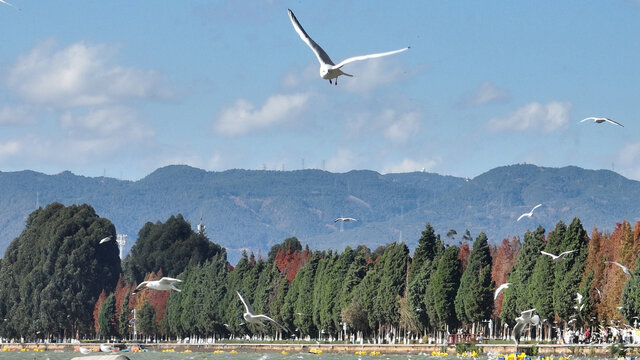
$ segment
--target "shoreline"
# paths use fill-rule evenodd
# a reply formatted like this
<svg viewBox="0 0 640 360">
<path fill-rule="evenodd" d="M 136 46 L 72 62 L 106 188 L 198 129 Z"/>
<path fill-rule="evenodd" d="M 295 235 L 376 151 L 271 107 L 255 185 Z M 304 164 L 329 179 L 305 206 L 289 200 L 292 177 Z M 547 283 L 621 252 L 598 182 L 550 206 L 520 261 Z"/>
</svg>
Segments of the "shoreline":
<svg viewBox="0 0 640 360">
<path fill-rule="evenodd" d="M 110 345 L 115 346 L 123 350 L 145 349 L 151 352 L 161 352 L 169 350 L 177 352 L 183 352 L 187 350 L 194 352 L 234 351 L 241 352 L 264 353 L 281 352 L 285 351 L 290 353 L 309 352 L 313 349 L 322 350 L 323 353 L 353 354 L 358 351 L 365 351 L 366 353 L 377 352 L 381 354 L 409 354 L 416 355 L 442 351 L 444 345 L 432 344 L 329 344 L 243 343 L 189 344 L 166 343 L 110 343 Z M 537 353 L 543 355 L 606 355 L 611 356 L 610 351 L 611 344 L 563 344 L 559 345 L 551 344 L 523 344 L 518 347 L 518 353 L 537 346 Z M 98 349 L 100 344 L 86 343 L 81 344 L 61 343 L 46 344 L 38 343 L 0 343 L 0 352 L 9 351 L 23 351 L 27 349 L 31 351 L 54 351 L 77 352 L 79 347 Z M 514 344 L 474 344 L 480 349 L 479 353 L 499 353 L 506 354 L 513 353 L 515 349 Z M 640 344 L 624 345 L 631 352 L 636 353 L 640 352 Z M 446 352 L 452 355 L 456 353 L 455 343 L 446 347 Z"/>
</svg>

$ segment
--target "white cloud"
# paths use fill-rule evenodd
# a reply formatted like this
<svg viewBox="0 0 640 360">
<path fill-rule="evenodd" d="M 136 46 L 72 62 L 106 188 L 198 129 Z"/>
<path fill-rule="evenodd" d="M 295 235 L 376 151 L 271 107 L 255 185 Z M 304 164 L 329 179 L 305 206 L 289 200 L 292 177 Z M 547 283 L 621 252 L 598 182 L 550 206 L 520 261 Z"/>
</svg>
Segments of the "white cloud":
<svg viewBox="0 0 640 360">
<path fill-rule="evenodd" d="M 214 131 L 222 135 L 235 136 L 270 127 L 286 121 L 301 111 L 307 104 L 311 94 L 298 94 L 286 95 L 278 94 L 270 97 L 260 109 L 256 109 L 248 100 L 240 99 L 231 107 L 224 109 L 214 122 Z"/>
<path fill-rule="evenodd" d="M 147 128 L 138 120 L 136 111 L 126 107 L 117 106 L 94 109 L 92 109 L 81 115 L 76 115 L 69 111 L 65 112 L 60 119 L 61 128 L 68 131 L 71 136 L 85 136 L 107 138 L 112 136 L 117 143 L 120 140 L 138 140 L 151 137 L 155 134 L 152 130 Z"/>
<path fill-rule="evenodd" d="M 396 144 L 403 143 L 412 137 L 416 136 L 420 129 L 422 113 L 416 112 L 409 112 L 403 113 L 391 108 L 386 108 L 375 113 L 369 112 L 356 113 L 346 119 L 344 127 L 349 137 L 354 139 L 362 137 L 368 134 L 379 134 Z"/>
<path fill-rule="evenodd" d="M 352 63 L 342 68 L 343 71 L 353 75 L 351 79 L 345 76 L 339 77 L 339 87 L 348 92 L 357 93 L 366 93 L 371 91 L 378 87 L 397 82 L 405 78 L 405 70 L 399 66 L 394 60 L 386 59 L 374 59 Z"/>
<path fill-rule="evenodd" d="M 326 161 L 326 170 L 332 172 L 346 172 L 358 168 L 358 164 L 361 160 L 360 156 L 349 149 L 339 149 L 333 157 Z"/>
<path fill-rule="evenodd" d="M 26 125 L 34 123 L 34 118 L 32 114 L 27 109 L 25 106 L 20 106 L 12 107 L 5 105 L 0 110 L 0 124 L 13 125 Z"/>
<path fill-rule="evenodd" d="M 0 161 L 4 160 L 17 154 L 21 151 L 22 146 L 21 145 L 18 141 L 15 141 L 11 140 L 13 141 L 3 142 L 5 143 L 0 143 Z"/>
<path fill-rule="evenodd" d="M 403 173 L 419 171 L 431 171 L 438 163 L 434 160 L 416 161 L 408 158 L 404 158 L 400 163 L 389 164 L 383 169 L 382 173 Z"/>
<path fill-rule="evenodd" d="M 111 64 L 110 60 L 115 52 L 112 47 L 102 44 L 92 45 L 82 42 L 78 42 L 61 49 L 57 48 L 52 40 L 37 45 L 29 52 L 20 56 L 14 66 L 8 71 L 7 86 L 28 102 L 62 108 L 69 107 L 102 105 L 134 99 L 151 98 L 167 98 L 171 96 L 169 89 L 163 84 L 158 74 L 152 71 L 147 71 Z"/>
<path fill-rule="evenodd" d="M 619 166 L 621 167 L 621 173 L 628 177 L 633 179 L 640 180 L 640 142 L 626 143 L 619 152 L 617 157 Z"/>
<path fill-rule="evenodd" d="M 420 127 L 420 115 L 415 112 L 406 113 L 396 117 L 395 115 L 395 111 L 391 110 L 387 110 L 383 116 L 389 116 L 389 124 L 383 131 L 384 136 L 395 143 L 402 143 L 404 142 L 413 135 L 416 135 Z"/>
<path fill-rule="evenodd" d="M 534 102 L 517 109 L 515 112 L 503 117 L 495 117 L 489 120 L 486 125 L 488 129 L 495 132 L 508 131 L 521 131 L 532 130 L 544 133 L 550 133 L 560 129 L 564 129 L 568 127 L 569 117 L 571 106 L 571 102 L 551 102 L 546 105 Z"/>
<path fill-rule="evenodd" d="M 485 81 L 471 94 L 464 97 L 459 101 L 458 105 L 464 107 L 475 107 L 483 105 L 494 102 L 498 102 L 507 100 L 509 96 L 507 91 L 497 88 L 490 83 Z"/>
</svg>

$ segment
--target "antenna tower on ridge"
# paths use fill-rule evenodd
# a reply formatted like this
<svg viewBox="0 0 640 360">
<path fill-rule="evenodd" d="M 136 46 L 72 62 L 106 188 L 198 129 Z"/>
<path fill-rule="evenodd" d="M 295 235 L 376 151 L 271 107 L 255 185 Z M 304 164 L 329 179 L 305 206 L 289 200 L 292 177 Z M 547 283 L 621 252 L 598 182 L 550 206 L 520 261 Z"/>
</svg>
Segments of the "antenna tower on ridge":
<svg viewBox="0 0 640 360">
<path fill-rule="evenodd" d="M 116 237 L 116 241 L 118 245 L 119 249 L 119 256 L 122 261 L 123 258 L 123 253 L 124 247 L 126 244 L 126 240 L 128 236 L 127 234 L 117 234 Z"/>
</svg>

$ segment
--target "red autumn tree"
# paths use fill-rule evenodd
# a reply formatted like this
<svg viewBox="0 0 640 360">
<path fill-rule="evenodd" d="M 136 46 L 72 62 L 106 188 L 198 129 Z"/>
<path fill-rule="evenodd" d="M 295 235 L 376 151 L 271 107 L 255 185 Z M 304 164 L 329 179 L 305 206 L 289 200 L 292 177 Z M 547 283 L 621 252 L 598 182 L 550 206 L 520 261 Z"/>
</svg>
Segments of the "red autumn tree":
<svg viewBox="0 0 640 360">
<path fill-rule="evenodd" d="M 461 264 L 461 271 L 463 274 L 465 270 L 469 259 L 470 253 L 470 248 L 468 242 L 464 241 L 463 242 L 460 248 L 458 258 L 460 260 Z"/>
<path fill-rule="evenodd" d="M 104 289 L 103 289 L 98 298 L 94 307 L 93 315 L 94 323 L 94 328 L 96 332 L 97 334 L 99 330 L 98 319 L 99 315 L 103 302 L 106 300 L 107 296 Z"/>
<path fill-rule="evenodd" d="M 497 286 L 498 286 L 506 282 L 507 276 L 516 262 L 518 254 L 521 248 L 520 238 L 515 236 L 510 240 L 508 237 L 503 239 L 501 243 L 492 255 L 492 279 Z M 500 314 L 502 305 L 503 297 L 501 294 L 495 301 L 493 316 L 496 317 Z"/>
</svg>

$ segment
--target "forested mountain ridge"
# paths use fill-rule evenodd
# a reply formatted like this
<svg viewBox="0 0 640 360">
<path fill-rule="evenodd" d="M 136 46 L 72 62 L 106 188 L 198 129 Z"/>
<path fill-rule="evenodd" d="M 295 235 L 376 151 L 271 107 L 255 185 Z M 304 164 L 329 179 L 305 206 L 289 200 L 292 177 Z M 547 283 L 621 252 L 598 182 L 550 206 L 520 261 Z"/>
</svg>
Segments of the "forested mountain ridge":
<svg viewBox="0 0 640 360">
<path fill-rule="evenodd" d="M 211 240 L 227 248 L 230 261 L 234 263 L 243 247 L 265 254 L 271 246 L 292 235 L 318 249 L 331 248 L 341 250 L 347 245 L 366 244 L 372 247 L 402 238 L 410 248 L 415 247 L 426 222 L 430 222 L 439 234 L 455 228 L 460 234 L 468 228 L 474 236 L 483 230 L 494 244 L 509 235 L 519 235 L 539 224 L 551 229 L 558 220 L 570 222 L 573 217 L 580 217 L 587 229 L 596 224 L 599 229 L 612 228 L 619 219 L 637 220 L 640 210 L 640 183 L 606 170 L 587 170 L 576 167 L 548 168 L 531 165 L 513 165 L 493 169 L 473 179 L 467 179 L 422 172 L 383 175 L 372 171 L 353 171 L 346 173 L 333 173 L 317 170 L 279 171 L 231 170 L 220 172 L 210 172 L 186 166 L 164 166 L 139 181 L 124 181 L 103 177 L 90 178 L 66 172 L 55 175 L 47 175 L 31 171 L 0 172 L 0 253 L 23 230 L 26 217 L 38 205 L 42 206 L 55 201 L 68 205 L 86 203 L 92 206 L 100 216 L 111 220 L 119 233 L 129 234 L 127 250 L 132 246 L 138 232 L 146 222 L 163 221 L 172 215 L 181 214 L 195 226 L 202 218 Z M 543 203 L 532 218 L 515 222 L 519 215 L 530 210 L 536 203 Z M 341 225 L 333 220 L 341 215 L 355 217 L 360 221 Z"/>
</svg>

